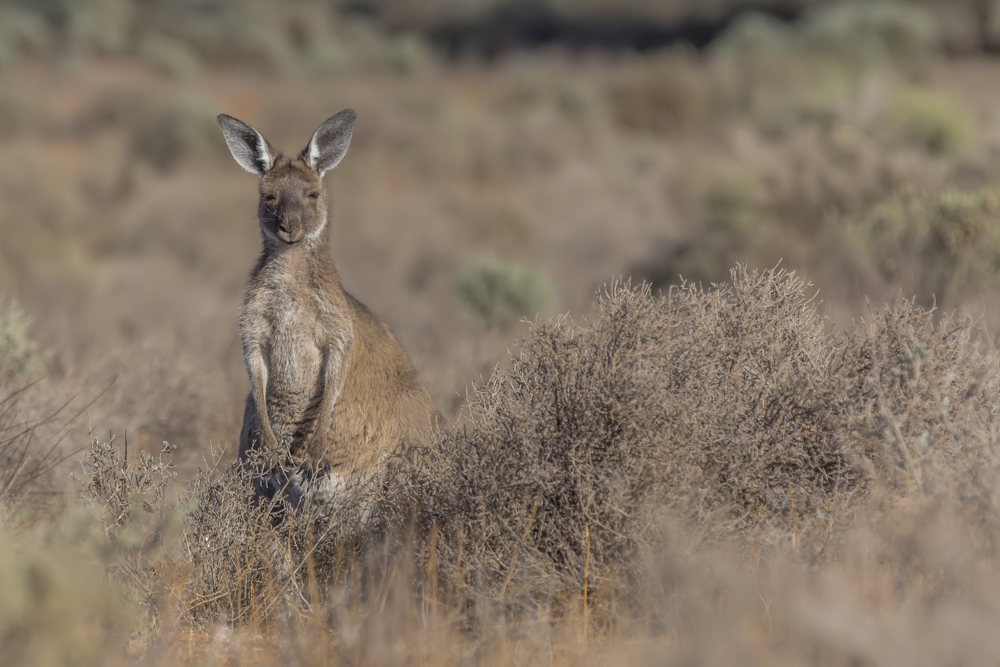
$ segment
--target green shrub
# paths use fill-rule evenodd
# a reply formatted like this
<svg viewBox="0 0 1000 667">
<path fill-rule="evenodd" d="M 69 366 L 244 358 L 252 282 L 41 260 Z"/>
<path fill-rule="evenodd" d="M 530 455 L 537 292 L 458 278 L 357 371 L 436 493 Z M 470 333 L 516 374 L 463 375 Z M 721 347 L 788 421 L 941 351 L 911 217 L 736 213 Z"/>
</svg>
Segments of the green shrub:
<svg viewBox="0 0 1000 667">
<path fill-rule="evenodd" d="M 12 383 L 26 383 L 38 379 L 43 371 L 42 355 L 37 344 L 30 337 L 29 325 L 30 320 L 15 300 L 5 303 L 0 301 L 0 379 Z"/>
<path fill-rule="evenodd" d="M 850 2 L 812 10 L 799 22 L 789 25 L 766 16 L 750 13 L 740 18 L 711 44 L 711 61 L 721 70 L 729 103 L 737 115 L 748 114 L 771 130 L 778 130 L 801 118 L 819 120 L 826 123 L 848 112 L 867 81 L 890 65 L 905 67 L 934 52 L 939 44 L 935 23 L 926 11 L 908 4 L 888 2 Z"/>
<path fill-rule="evenodd" d="M 202 64 L 248 64 L 259 69 L 296 76 L 336 72 L 346 67 L 375 68 L 405 72 L 418 71 L 433 58 L 424 41 L 411 35 L 392 35 L 379 23 L 355 20 L 337 12 L 336 4 L 317 0 L 280 4 L 263 0 L 176 2 L 169 0 L 80 0 L 76 2 L 15 0 L 0 4 L 0 69 L 11 66 L 25 56 L 40 56 L 56 62 L 106 55 L 133 55 L 170 76 L 185 77 L 198 72 Z"/>
<path fill-rule="evenodd" d="M 414 35 L 402 35 L 385 39 L 384 52 L 382 59 L 387 67 L 403 74 L 415 74 L 427 69 L 432 60 L 432 53 L 426 43 L 420 38 Z"/>
<path fill-rule="evenodd" d="M 996 220 L 1000 212 L 1000 193 L 993 189 L 965 192 L 953 188 L 936 193 L 903 192 L 892 196 L 858 218 L 843 222 L 860 255 L 870 257 L 885 277 L 893 283 L 904 287 L 907 293 L 927 298 L 934 294 L 939 304 L 955 306 L 954 300 L 962 293 L 984 288 L 997 289 L 1000 266 L 1000 227 Z"/>
<path fill-rule="evenodd" d="M 897 95 L 888 112 L 888 119 L 892 127 L 905 139 L 921 146 L 932 153 L 951 155 L 961 152 L 970 145 L 975 131 L 975 120 L 959 99 L 943 91 L 919 88 L 910 88 Z"/>
<path fill-rule="evenodd" d="M 49 27 L 41 15 L 24 8 L 0 5 L 0 70 L 13 65 L 26 55 L 39 55 L 48 53 L 51 49 L 52 38 Z"/>
<path fill-rule="evenodd" d="M 704 197 L 703 203 L 712 223 L 718 225 L 725 231 L 732 234 L 745 235 L 758 232 L 760 227 L 770 221 L 762 211 L 761 198 L 755 183 L 747 178 L 729 178 L 714 182 L 708 189 Z"/>
<path fill-rule="evenodd" d="M 507 328 L 524 316 L 534 315 L 551 307 L 555 300 L 555 288 L 547 276 L 520 264 L 495 258 L 485 258 L 468 267 L 458 278 L 456 286 L 462 302 L 470 312 L 491 327 Z"/>
<path fill-rule="evenodd" d="M 739 17 L 720 35 L 711 44 L 711 54 L 715 57 L 731 59 L 742 59 L 772 53 L 786 53 L 796 48 L 796 36 L 793 28 L 782 22 L 768 15 L 755 12 L 749 12 Z"/>
<path fill-rule="evenodd" d="M 861 84 L 861 74 L 842 59 L 821 51 L 813 51 L 804 47 L 796 29 L 767 17 L 750 14 L 739 20 L 712 45 L 710 52 L 712 62 L 722 84 L 718 96 L 723 100 L 729 113 L 738 118 L 749 117 L 769 132 L 786 129 L 802 119 L 826 121 L 840 113 L 844 102 Z"/>
<path fill-rule="evenodd" d="M 914 3 L 884 0 L 856 1 L 836 4 L 810 13 L 802 26 L 800 40 L 806 49 L 825 52 L 861 65 L 872 64 L 888 59 L 901 63 L 927 56 L 941 48 L 941 39 L 935 18 L 930 12 Z"/>
<path fill-rule="evenodd" d="M 139 627 L 133 623 L 135 609 L 125 602 L 107 575 L 108 542 L 96 513 L 70 507 L 27 529 L 19 529 L 9 520 L 0 520 L 0 540 L 4 545 L 0 552 L 0 663 L 7 665 L 35 665 L 49 667 L 78 667 L 126 664 L 124 652 L 125 639 Z"/>
<path fill-rule="evenodd" d="M 787 57 L 818 55 L 837 58 L 844 67 L 870 67 L 889 59 L 901 63 L 934 53 L 942 44 L 934 18 L 928 11 L 911 3 L 876 0 L 837 3 L 827 7 L 811 9 L 799 23 L 789 25 L 767 16 L 751 12 L 740 18 L 712 43 L 713 54 L 731 58 L 743 58 L 771 54 L 781 54 Z"/>
</svg>

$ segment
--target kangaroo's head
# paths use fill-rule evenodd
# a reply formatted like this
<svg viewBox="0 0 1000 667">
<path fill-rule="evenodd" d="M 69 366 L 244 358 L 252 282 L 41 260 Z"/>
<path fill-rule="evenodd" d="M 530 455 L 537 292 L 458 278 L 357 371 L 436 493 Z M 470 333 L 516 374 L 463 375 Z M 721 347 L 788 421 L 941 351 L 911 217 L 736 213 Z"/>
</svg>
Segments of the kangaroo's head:
<svg viewBox="0 0 1000 667">
<path fill-rule="evenodd" d="M 222 113 L 217 118 L 233 157 L 247 171 L 258 175 L 260 195 L 258 214 L 265 242 L 290 247 L 303 241 L 314 241 L 323 235 L 327 224 L 327 199 L 322 177 L 342 159 L 348 148 L 356 115 L 352 109 L 345 109 L 327 120 L 316 130 L 305 149 L 295 159 L 290 159 L 272 147 L 257 130 L 248 124 Z"/>
</svg>

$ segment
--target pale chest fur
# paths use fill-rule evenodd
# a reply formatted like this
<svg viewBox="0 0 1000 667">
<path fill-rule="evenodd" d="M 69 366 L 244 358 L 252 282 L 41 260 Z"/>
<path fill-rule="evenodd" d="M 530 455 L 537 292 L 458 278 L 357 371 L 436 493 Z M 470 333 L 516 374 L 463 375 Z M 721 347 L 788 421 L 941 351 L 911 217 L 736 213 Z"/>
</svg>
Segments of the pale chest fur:
<svg viewBox="0 0 1000 667">
<path fill-rule="evenodd" d="M 303 434 L 302 429 L 315 419 L 315 410 L 322 397 L 323 381 L 323 342 L 325 334 L 320 322 L 321 304 L 314 293 L 298 293 L 283 286 L 279 280 L 273 284 L 253 292 L 244 305 L 241 313 L 240 326 L 244 346 L 260 345 L 267 369 L 266 398 L 267 412 L 276 437 L 281 441 Z"/>
</svg>

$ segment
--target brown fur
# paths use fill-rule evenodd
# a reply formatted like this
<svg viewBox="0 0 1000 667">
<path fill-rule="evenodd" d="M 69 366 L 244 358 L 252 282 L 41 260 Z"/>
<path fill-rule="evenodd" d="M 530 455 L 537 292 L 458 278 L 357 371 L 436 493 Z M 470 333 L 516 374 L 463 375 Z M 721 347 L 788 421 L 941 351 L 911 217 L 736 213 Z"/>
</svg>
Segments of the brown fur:
<svg viewBox="0 0 1000 667">
<path fill-rule="evenodd" d="M 251 390 L 247 398 L 238 456 L 243 463 L 256 462 L 266 473 L 261 492 L 270 494 L 280 489 L 296 505 L 305 489 L 300 470 L 321 474 L 336 487 L 370 478 L 384 459 L 406 436 L 444 427 L 442 417 L 419 382 L 411 362 L 386 325 L 343 289 L 328 250 L 327 205 L 322 173 L 338 162 L 349 142 L 353 111 L 346 123 L 346 139 L 338 137 L 340 153 L 323 164 L 311 151 L 326 126 L 348 112 L 342 112 L 323 125 L 300 156 L 291 160 L 245 132 L 251 127 L 224 116 L 219 118 L 235 158 L 243 167 L 260 175 L 259 217 L 264 248 L 251 274 L 240 315 L 240 329 Z M 258 156 L 254 148 L 267 152 Z"/>
</svg>

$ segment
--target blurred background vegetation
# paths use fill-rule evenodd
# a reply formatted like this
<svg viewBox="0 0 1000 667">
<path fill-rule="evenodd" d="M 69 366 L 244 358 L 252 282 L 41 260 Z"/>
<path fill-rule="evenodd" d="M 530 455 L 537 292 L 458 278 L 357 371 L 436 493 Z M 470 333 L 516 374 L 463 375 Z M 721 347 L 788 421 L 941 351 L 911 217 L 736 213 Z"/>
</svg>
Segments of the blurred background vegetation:
<svg viewBox="0 0 1000 667">
<path fill-rule="evenodd" d="M 245 386 L 234 322 L 241 286 L 258 244 L 253 218 L 254 185 L 230 163 L 213 116 L 223 111 L 245 118 L 291 153 L 325 116 L 350 105 L 361 114 L 350 160 L 331 178 L 335 216 L 333 247 L 345 284 L 393 326 L 447 414 L 457 415 L 467 383 L 503 364 L 508 337 L 524 316 L 562 311 L 587 318 L 595 290 L 617 275 L 665 288 L 682 281 L 723 281 L 734 263 L 793 268 L 817 286 L 832 329 L 842 328 L 874 304 L 901 293 L 946 311 L 971 309 L 1000 324 L 989 305 L 999 286 L 994 196 L 1000 180 L 1000 132 L 993 61 L 1000 25 L 993 1 L 673 0 L 424 0 L 297 0 L 281 3 L 258 0 L 2 0 L 0 6 L 0 171 L 0 283 L 6 376 L 47 380 L 48 392 L 62 396 L 115 380 L 91 415 L 145 446 L 177 441 L 179 456 L 198 460 L 205 438 L 226 442 L 234 436 Z"/>
<path fill-rule="evenodd" d="M 146 447 L 174 441 L 180 460 L 198 461 L 206 440 L 229 442 L 236 430 L 245 383 L 234 324 L 243 279 L 259 244 L 253 218 L 254 184 L 231 165 L 213 116 L 222 111 L 245 118 L 286 151 L 294 152 L 319 122 L 342 107 L 355 106 L 360 118 L 350 158 L 331 180 L 335 220 L 332 251 L 346 285 L 394 327 L 447 415 L 457 416 L 467 383 L 492 372 L 524 316 L 557 312 L 588 318 L 595 290 L 617 275 L 667 288 L 683 280 L 723 281 L 734 263 L 792 268 L 817 285 L 832 329 L 844 328 L 868 306 L 902 293 L 947 312 L 971 308 L 997 327 L 990 296 L 1000 288 L 994 215 L 1000 176 L 1000 122 L 996 110 L 995 54 L 1000 24 L 993 1 L 651 0 L 292 0 L 1 0 L 0 10 L 0 182 L 0 298 L 5 346 L 0 365 L 8 377 L 46 378 L 46 393 L 66 399 L 84 386 L 113 386 L 91 409 L 92 419 Z"/>
</svg>

